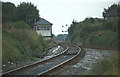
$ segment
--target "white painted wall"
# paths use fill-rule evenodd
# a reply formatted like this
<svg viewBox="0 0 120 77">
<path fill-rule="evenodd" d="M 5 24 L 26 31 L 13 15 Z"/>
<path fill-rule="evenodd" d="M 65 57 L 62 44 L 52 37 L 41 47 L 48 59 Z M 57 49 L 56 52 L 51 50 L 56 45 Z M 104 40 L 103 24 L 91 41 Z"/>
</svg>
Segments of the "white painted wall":
<svg viewBox="0 0 120 77">
<path fill-rule="evenodd" d="M 41 34 L 43 36 L 53 36 L 51 34 L 52 30 L 52 26 L 48 25 L 36 25 L 36 27 L 39 26 L 50 26 L 50 30 L 38 30 L 36 29 L 37 34 Z"/>
<path fill-rule="evenodd" d="M 36 31 L 39 35 L 40 34 L 43 36 L 51 36 L 51 30 L 38 30 Z"/>
</svg>

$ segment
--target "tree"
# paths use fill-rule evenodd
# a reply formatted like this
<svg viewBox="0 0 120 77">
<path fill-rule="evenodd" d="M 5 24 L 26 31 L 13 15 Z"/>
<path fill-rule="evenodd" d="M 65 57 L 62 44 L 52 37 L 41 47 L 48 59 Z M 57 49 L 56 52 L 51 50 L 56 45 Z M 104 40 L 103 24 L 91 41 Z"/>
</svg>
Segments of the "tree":
<svg viewBox="0 0 120 77">
<path fill-rule="evenodd" d="M 4 3 L 3 1 L 2 4 L 2 19 L 3 23 L 11 21 L 14 21 L 15 11 L 16 8 L 14 4 L 9 2 Z"/>
<path fill-rule="evenodd" d="M 33 27 L 33 26 L 35 22 L 35 21 L 39 20 L 39 10 L 38 12 L 37 7 L 32 4 L 27 2 L 28 3 L 22 2 L 24 3 L 19 3 L 21 4 L 17 6 L 16 13 L 16 20 L 20 21 L 21 20 L 22 20 L 28 24 L 32 27 Z"/>
<path fill-rule="evenodd" d="M 117 17 L 118 15 L 118 11 L 120 7 L 116 4 L 114 4 L 109 7 L 107 8 L 109 9 L 105 9 L 104 7 L 103 17 Z"/>
</svg>

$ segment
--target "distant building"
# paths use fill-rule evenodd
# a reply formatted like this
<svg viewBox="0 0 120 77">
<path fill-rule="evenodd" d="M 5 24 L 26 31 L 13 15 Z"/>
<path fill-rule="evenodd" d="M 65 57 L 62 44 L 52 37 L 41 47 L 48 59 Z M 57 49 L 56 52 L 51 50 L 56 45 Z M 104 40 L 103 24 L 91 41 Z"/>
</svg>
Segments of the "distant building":
<svg viewBox="0 0 120 77">
<path fill-rule="evenodd" d="M 38 33 L 36 34 L 41 34 L 42 36 L 46 38 L 46 40 L 53 38 L 52 37 L 52 23 L 51 23 L 48 21 L 42 18 L 40 18 L 40 20 L 35 23 L 34 30 Z"/>
</svg>

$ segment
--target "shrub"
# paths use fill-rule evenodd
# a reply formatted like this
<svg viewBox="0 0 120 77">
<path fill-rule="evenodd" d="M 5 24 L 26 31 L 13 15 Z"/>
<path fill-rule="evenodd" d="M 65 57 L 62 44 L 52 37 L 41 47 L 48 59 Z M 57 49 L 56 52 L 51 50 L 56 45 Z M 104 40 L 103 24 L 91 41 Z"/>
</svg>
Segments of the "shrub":
<svg viewBox="0 0 120 77">
<path fill-rule="evenodd" d="M 20 29 L 31 29 L 31 27 L 23 21 L 19 21 L 15 22 L 11 22 L 5 23 L 3 24 L 3 28 L 7 29 L 11 29 L 13 28 L 17 29 L 15 28 Z"/>
<path fill-rule="evenodd" d="M 13 28 L 26 29 L 30 29 L 31 27 L 23 21 L 20 21 L 16 22 L 11 25 Z"/>
<path fill-rule="evenodd" d="M 14 61 L 14 62 L 18 60 L 23 61 L 29 61 L 33 58 L 41 56 L 44 51 L 46 47 L 46 45 L 45 41 L 44 41 L 42 36 L 41 35 L 37 35 L 37 33 L 32 30 L 31 30 L 27 28 L 28 29 L 22 29 L 14 28 L 12 29 L 10 30 L 12 31 L 8 31 L 4 29 L 3 30 L 3 43 L 2 41 L 3 45 L 3 63 L 5 63 L 9 61 L 10 59 L 10 61 Z"/>
</svg>

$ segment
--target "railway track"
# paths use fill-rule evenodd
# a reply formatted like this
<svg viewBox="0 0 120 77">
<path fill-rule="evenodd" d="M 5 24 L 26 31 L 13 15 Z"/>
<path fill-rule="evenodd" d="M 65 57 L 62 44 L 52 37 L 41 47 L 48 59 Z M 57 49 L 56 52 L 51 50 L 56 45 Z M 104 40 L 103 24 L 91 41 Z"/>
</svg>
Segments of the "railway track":
<svg viewBox="0 0 120 77">
<path fill-rule="evenodd" d="M 45 75 L 54 70 L 60 67 L 61 66 L 62 66 L 74 59 L 80 54 L 81 50 L 82 49 L 77 46 L 73 45 L 64 45 L 66 49 L 64 50 L 60 53 L 48 59 L 38 62 L 37 62 L 33 64 L 27 65 L 23 67 L 19 68 L 16 69 L 5 73 L 3 73 L 2 77 L 9 77 L 7 76 L 17 77 L 19 75 L 23 75 L 32 76 L 36 77 L 41 75 Z"/>
</svg>

